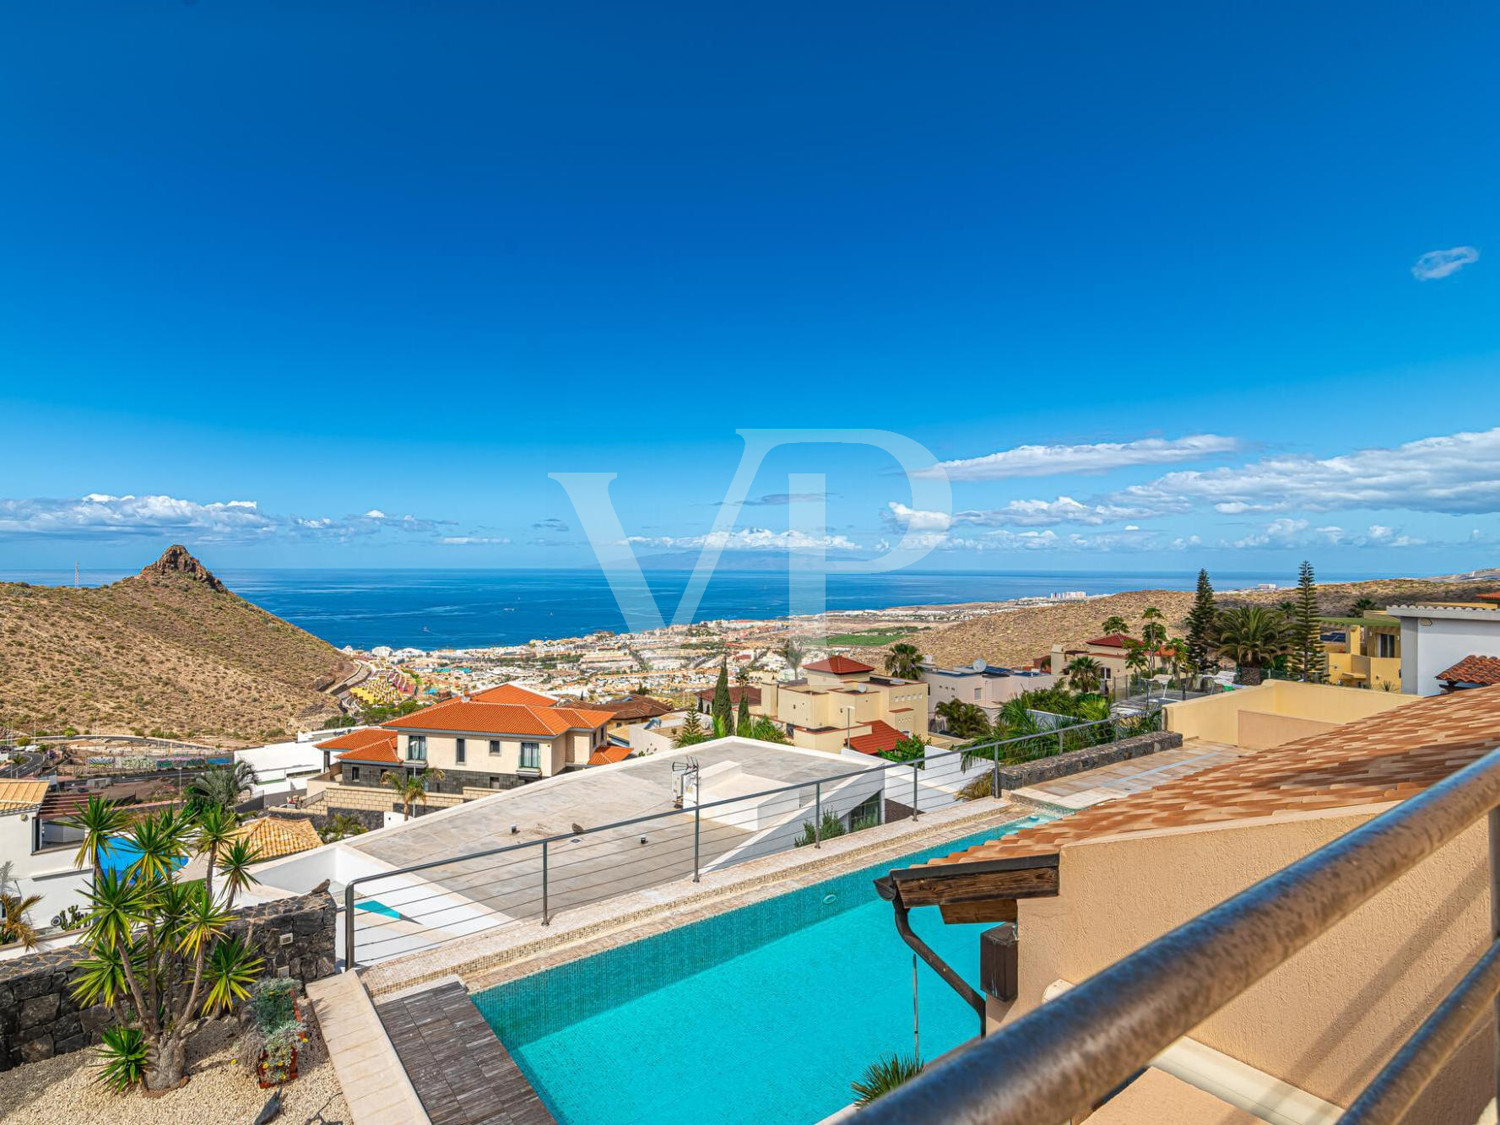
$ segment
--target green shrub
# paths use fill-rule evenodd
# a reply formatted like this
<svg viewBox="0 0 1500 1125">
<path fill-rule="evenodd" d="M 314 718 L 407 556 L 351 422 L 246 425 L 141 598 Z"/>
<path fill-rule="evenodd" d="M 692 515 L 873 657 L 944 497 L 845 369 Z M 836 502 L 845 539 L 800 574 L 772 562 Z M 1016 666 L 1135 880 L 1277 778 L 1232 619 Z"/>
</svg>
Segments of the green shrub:
<svg viewBox="0 0 1500 1125">
<path fill-rule="evenodd" d="M 139 1028 L 118 1025 L 104 1028 L 97 1050 L 101 1063 L 96 1080 L 118 1093 L 144 1082 L 148 1058 L 148 1048 L 144 1032 Z"/>
<path fill-rule="evenodd" d="M 846 834 L 847 830 L 838 815 L 832 811 L 824 812 L 822 820 L 821 840 L 826 840 Z M 817 843 L 819 839 L 819 834 L 813 822 L 804 822 L 801 837 L 794 842 L 797 847 L 807 846 Z"/>
<path fill-rule="evenodd" d="M 896 1055 L 879 1058 L 868 1067 L 860 1080 L 851 1083 L 851 1088 L 856 1097 L 855 1106 L 863 1107 L 913 1078 L 922 1070 L 923 1064 L 919 1058 Z"/>
</svg>

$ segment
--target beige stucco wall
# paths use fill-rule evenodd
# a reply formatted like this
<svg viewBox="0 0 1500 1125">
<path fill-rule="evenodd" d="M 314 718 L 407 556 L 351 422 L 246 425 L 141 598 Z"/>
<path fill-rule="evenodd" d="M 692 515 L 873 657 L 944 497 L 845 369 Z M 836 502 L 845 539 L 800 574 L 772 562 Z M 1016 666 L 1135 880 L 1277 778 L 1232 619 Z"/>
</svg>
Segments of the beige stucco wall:
<svg viewBox="0 0 1500 1125">
<path fill-rule="evenodd" d="M 1244 709 L 1239 711 L 1236 744 L 1241 747 L 1254 750 L 1271 748 L 1305 737 L 1336 729 L 1340 724 L 1332 722 Z"/>
<path fill-rule="evenodd" d="M 465 761 L 459 764 L 456 759 L 457 735 L 428 733 L 426 763 L 431 768 L 446 770 L 462 770 L 479 773 L 521 774 L 521 738 L 503 736 L 493 739 L 488 735 L 465 736 Z M 569 761 L 568 733 L 553 739 L 538 737 L 523 740 L 538 743 L 540 776 L 551 776 L 560 772 Z M 408 735 L 403 733 L 398 739 L 398 753 L 404 763 L 407 759 Z M 592 737 L 592 732 L 582 732 L 576 735 L 586 747 Z M 499 743 L 499 754 L 492 754 L 489 749 L 492 741 Z M 588 751 L 584 749 L 581 760 L 587 762 Z"/>
<path fill-rule="evenodd" d="M 1414 696 L 1379 691 L 1286 681 L 1269 681 L 1255 687 L 1241 688 L 1204 698 L 1171 704 L 1166 711 L 1168 729 L 1182 733 L 1186 737 L 1240 745 L 1240 712 L 1245 711 L 1330 724 L 1339 724 L 1382 713 L 1414 701 Z"/>
<path fill-rule="evenodd" d="M 1345 1106 L 1470 966 L 1489 942 L 1486 835 L 1482 822 L 1360 908 L 1191 1033 L 1194 1038 L 1327 1100 Z M 1020 901 L 1019 997 L 1007 1020 L 1039 1004 L 1043 988 L 1058 978 L 1077 983 L 1170 929 L 1362 823 L 1373 813 L 1264 821 L 1209 830 L 1171 832 L 1072 845 L 1061 851 L 1059 897 Z M 1489 1060 L 1494 1037 L 1492 1017 L 1427 1092 L 1408 1121 L 1414 1125 L 1473 1121 L 1492 1093 Z"/>
</svg>

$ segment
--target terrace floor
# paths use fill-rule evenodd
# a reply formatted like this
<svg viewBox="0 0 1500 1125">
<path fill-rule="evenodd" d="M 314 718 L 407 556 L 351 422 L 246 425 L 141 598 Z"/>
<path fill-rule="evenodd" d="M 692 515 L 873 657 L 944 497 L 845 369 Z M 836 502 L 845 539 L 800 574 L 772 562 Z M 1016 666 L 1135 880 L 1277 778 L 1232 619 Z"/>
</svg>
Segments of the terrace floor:
<svg viewBox="0 0 1500 1125">
<path fill-rule="evenodd" d="M 1008 792 L 1007 796 L 1023 802 L 1065 811 L 1074 811 L 1156 787 L 1169 781 L 1221 765 L 1245 755 L 1247 751 L 1230 744 L 1191 739 L 1178 748 L 1159 751 L 1148 756 L 1108 765 Z"/>
</svg>

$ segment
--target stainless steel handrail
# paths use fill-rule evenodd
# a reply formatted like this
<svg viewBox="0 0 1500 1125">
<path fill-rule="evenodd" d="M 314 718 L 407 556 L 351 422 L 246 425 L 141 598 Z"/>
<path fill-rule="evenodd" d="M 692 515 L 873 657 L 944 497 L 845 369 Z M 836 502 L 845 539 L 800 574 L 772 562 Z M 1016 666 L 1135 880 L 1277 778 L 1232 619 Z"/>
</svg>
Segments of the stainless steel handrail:
<svg viewBox="0 0 1500 1125">
<path fill-rule="evenodd" d="M 646 814 L 585 829 L 583 833 L 562 833 L 405 866 L 354 878 L 345 884 L 345 969 L 357 967 L 355 941 L 355 889 L 358 885 L 459 863 L 530 849 L 542 849 L 547 845 L 655 821 L 675 819 L 689 813 L 685 808 Z M 1058 735 L 1060 746 L 1062 734 L 1108 724 L 1117 727 L 1120 721 L 1111 717 L 956 749 L 932 751 L 917 759 L 873 765 L 817 779 L 821 798 L 821 785 L 898 769 L 912 769 L 916 788 L 916 767 L 956 756 L 971 755 L 990 761 L 984 752 L 1004 746 Z M 760 790 L 755 793 L 705 802 L 694 806 L 695 863 L 694 882 L 698 879 L 697 836 L 702 811 L 807 788 L 813 782 L 802 782 Z M 996 754 L 992 760 L 992 773 L 998 773 L 1000 756 Z M 1161 715 L 1161 710 L 1146 713 L 1147 718 Z M 821 844 L 821 828 L 819 824 L 818 835 Z M 992 787 L 992 797 L 999 792 Z"/>
<path fill-rule="evenodd" d="M 932 1122 L 948 1125 L 1051 1125 L 1090 1109 L 1163 1050 L 1500 804 L 1500 749 L 1164 935 L 1058 997 L 918 1076 L 861 1112 L 861 1125 Z M 1403 1073 L 1430 1078 L 1443 1057 L 1425 1050 Z M 1495 898 L 1497 816 L 1491 816 L 1491 896 Z"/>
</svg>

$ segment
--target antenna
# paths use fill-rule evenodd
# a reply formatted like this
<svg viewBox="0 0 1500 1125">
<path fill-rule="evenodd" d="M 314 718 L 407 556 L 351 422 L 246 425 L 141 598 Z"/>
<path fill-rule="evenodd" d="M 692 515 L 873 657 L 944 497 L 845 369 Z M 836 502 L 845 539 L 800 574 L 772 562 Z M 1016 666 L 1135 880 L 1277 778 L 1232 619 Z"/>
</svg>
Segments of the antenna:
<svg viewBox="0 0 1500 1125">
<path fill-rule="evenodd" d="M 75 574 L 74 589 L 79 588 L 81 584 L 80 579 L 79 563 L 75 560 Z"/>
</svg>

